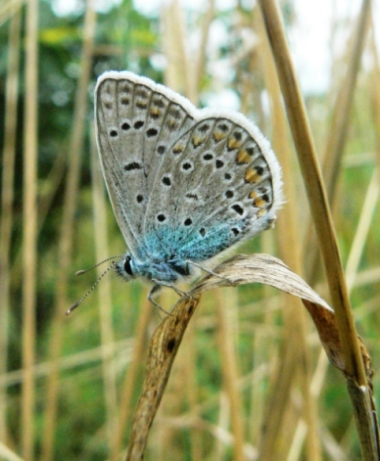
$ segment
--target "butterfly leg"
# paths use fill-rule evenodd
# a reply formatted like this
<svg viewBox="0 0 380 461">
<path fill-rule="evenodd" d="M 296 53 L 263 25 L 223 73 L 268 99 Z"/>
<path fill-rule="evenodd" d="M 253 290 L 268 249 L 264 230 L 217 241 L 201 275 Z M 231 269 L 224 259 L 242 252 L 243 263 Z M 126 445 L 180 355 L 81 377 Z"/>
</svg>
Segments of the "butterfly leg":
<svg viewBox="0 0 380 461">
<path fill-rule="evenodd" d="M 173 289 L 180 297 L 187 296 L 193 299 L 193 297 L 187 292 L 185 292 L 179 289 L 174 285 L 170 283 L 156 280 L 157 279 L 152 279 L 153 282 L 157 285 L 161 286 L 165 286 Z"/>
<path fill-rule="evenodd" d="M 151 289 L 148 294 L 148 299 L 154 306 L 167 315 L 173 315 L 167 311 L 160 306 L 153 298 L 160 290 L 161 289 L 161 285 L 157 283 L 155 283 Z"/>
<path fill-rule="evenodd" d="M 237 285 L 236 284 L 225 277 L 220 275 L 209 269 L 190 260 L 187 260 L 186 262 L 195 266 L 208 273 L 209 274 L 214 276 L 218 278 L 227 282 L 228 282 L 229 285 L 233 287 Z"/>
</svg>

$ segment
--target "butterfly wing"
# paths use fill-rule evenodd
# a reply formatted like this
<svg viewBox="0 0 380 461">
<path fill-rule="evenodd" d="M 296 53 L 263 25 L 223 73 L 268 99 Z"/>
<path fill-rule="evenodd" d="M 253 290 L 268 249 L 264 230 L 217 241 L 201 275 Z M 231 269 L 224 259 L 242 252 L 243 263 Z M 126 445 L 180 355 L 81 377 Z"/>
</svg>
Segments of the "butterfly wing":
<svg viewBox="0 0 380 461">
<path fill-rule="evenodd" d="M 130 250 L 136 256 L 144 252 L 141 236 L 143 223 L 149 196 L 158 170 L 172 139 L 185 132 L 194 124 L 193 117 L 194 108 L 189 101 L 161 85 L 155 83 L 149 79 L 138 76 L 130 72 L 106 72 L 99 78 L 95 92 L 95 121 L 100 159 L 109 194 L 117 221 Z"/>
<path fill-rule="evenodd" d="M 166 154 L 156 178 L 146 212 L 144 232 L 147 247 L 153 252 L 159 247 L 170 258 L 174 258 L 180 261 L 203 261 L 209 259 L 235 244 L 268 228 L 275 218 L 276 212 L 282 202 L 280 166 L 268 143 L 256 126 L 240 114 L 222 113 L 209 110 L 198 111 L 198 121 L 172 145 Z"/>
</svg>

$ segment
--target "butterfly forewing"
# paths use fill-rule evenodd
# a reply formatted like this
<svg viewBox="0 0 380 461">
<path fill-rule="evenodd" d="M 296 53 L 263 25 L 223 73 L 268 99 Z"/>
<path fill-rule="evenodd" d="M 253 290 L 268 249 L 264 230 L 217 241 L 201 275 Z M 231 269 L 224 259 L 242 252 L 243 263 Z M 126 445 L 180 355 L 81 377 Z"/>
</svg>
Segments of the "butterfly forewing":
<svg viewBox="0 0 380 461">
<path fill-rule="evenodd" d="M 111 72 L 103 75 L 98 82 L 96 92 L 96 117 L 97 137 L 101 161 L 109 193 L 118 222 L 130 250 L 136 254 L 143 248 L 142 229 L 147 205 L 157 172 L 172 139 L 185 131 L 194 123 L 191 111 L 192 107 L 188 101 L 167 89 L 143 77 L 139 77 L 129 72 Z"/>
</svg>

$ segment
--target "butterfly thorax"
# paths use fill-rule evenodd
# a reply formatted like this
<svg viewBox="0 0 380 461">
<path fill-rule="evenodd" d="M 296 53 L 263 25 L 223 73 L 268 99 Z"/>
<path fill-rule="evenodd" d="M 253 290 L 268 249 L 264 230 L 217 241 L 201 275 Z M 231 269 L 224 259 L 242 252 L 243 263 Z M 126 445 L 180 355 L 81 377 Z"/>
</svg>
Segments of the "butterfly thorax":
<svg viewBox="0 0 380 461">
<path fill-rule="evenodd" d="M 116 272 L 127 281 L 138 277 L 142 277 L 150 281 L 159 282 L 175 282 L 183 279 L 191 275 L 191 271 L 188 262 L 179 260 L 174 257 L 167 256 L 159 257 L 150 257 L 146 259 L 138 259 L 136 258 L 128 252 L 127 252 L 125 256 L 115 264 L 115 268 Z"/>
</svg>

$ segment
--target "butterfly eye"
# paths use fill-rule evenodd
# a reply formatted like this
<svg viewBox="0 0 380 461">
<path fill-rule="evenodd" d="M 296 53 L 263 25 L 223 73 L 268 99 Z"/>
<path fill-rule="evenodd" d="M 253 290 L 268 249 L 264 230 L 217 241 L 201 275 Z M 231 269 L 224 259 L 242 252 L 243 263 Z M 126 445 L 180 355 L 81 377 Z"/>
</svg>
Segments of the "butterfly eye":
<svg viewBox="0 0 380 461">
<path fill-rule="evenodd" d="M 129 256 L 127 256 L 124 263 L 124 269 L 128 275 L 133 276 L 133 273 L 131 265 L 131 257 Z"/>
</svg>

